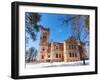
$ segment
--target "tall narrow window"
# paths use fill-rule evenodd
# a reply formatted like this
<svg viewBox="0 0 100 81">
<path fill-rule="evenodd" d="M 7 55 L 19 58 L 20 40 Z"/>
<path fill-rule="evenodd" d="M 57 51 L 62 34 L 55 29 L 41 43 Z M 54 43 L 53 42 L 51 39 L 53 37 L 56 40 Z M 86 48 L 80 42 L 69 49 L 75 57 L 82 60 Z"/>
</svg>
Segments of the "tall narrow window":
<svg viewBox="0 0 100 81">
<path fill-rule="evenodd" d="M 45 51 L 44 47 L 42 50 L 43 51 Z"/>
<path fill-rule="evenodd" d="M 59 58 L 61 58 L 61 54 L 59 54 Z"/>
<path fill-rule="evenodd" d="M 42 54 L 42 59 L 44 59 L 44 56 Z"/>
<path fill-rule="evenodd" d="M 56 54 L 56 58 L 58 58 L 58 54 Z"/>
<path fill-rule="evenodd" d="M 76 45 L 73 45 L 73 49 L 76 49 Z"/>
<path fill-rule="evenodd" d="M 75 57 L 77 57 L 77 53 L 75 51 Z"/>
<path fill-rule="evenodd" d="M 50 55 L 48 55 L 48 58 L 50 58 Z"/>
<path fill-rule="evenodd" d="M 69 53 L 69 57 L 71 57 L 72 56 L 70 51 Z"/>
</svg>

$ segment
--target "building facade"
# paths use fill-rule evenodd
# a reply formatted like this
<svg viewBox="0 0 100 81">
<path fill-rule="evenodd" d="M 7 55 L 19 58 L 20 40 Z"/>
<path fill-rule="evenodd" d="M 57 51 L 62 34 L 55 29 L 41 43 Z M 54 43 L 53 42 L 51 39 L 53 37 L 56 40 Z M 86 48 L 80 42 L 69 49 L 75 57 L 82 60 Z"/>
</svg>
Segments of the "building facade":
<svg viewBox="0 0 100 81">
<path fill-rule="evenodd" d="M 39 59 L 37 59 L 41 62 L 70 62 L 77 61 L 81 60 L 81 58 L 79 50 L 79 42 L 77 42 L 74 38 L 70 38 L 67 40 L 63 42 L 50 42 L 48 41 L 50 32 L 50 29 L 41 27 L 40 32 L 41 32 L 40 39 L 40 43 L 39 47 L 40 45 L 39 50 Z"/>
</svg>

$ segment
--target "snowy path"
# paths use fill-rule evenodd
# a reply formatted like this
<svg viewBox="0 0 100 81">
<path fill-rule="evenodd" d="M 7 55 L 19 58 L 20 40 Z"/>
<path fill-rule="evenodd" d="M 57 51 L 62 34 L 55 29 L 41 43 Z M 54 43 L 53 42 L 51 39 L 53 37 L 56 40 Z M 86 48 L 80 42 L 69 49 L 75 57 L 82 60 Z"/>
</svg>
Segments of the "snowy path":
<svg viewBox="0 0 100 81">
<path fill-rule="evenodd" d="M 43 68 L 56 67 L 62 67 L 75 66 L 83 66 L 88 65 L 89 65 L 89 60 L 88 62 L 87 60 L 85 65 L 83 65 L 83 62 L 81 61 L 77 61 L 79 62 L 60 62 L 46 63 L 40 63 L 36 64 L 32 63 L 26 64 L 26 68 Z"/>
</svg>

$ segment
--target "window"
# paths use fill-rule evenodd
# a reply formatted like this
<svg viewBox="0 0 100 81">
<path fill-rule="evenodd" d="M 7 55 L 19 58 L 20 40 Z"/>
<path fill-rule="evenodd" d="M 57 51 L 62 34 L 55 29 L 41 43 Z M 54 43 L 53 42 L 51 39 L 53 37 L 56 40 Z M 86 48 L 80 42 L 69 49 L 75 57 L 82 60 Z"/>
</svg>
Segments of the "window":
<svg viewBox="0 0 100 81">
<path fill-rule="evenodd" d="M 48 58 L 50 58 L 50 55 L 48 55 Z"/>
<path fill-rule="evenodd" d="M 58 45 L 55 45 L 55 49 L 58 49 Z"/>
<path fill-rule="evenodd" d="M 77 57 L 77 56 L 76 52 L 69 52 L 69 57 Z"/>
<path fill-rule="evenodd" d="M 61 58 L 61 54 L 59 54 L 59 58 Z"/>
<path fill-rule="evenodd" d="M 69 56 L 71 57 L 71 52 L 69 52 Z"/>
<path fill-rule="evenodd" d="M 41 58 L 44 59 L 44 58 L 43 54 Z"/>
<path fill-rule="evenodd" d="M 76 45 L 72 45 L 72 49 L 76 49 Z"/>
<path fill-rule="evenodd" d="M 69 49 L 76 49 L 76 45 L 69 45 Z"/>
<path fill-rule="evenodd" d="M 56 46 L 56 49 L 58 49 L 58 46 Z"/>
<path fill-rule="evenodd" d="M 43 51 L 45 51 L 44 47 L 42 50 Z"/>
<path fill-rule="evenodd" d="M 75 53 L 75 57 L 77 57 L 76 51 Z"/>
<path fill-rule="evenodd" d="M 74 49 L 74 45 L 72 45 L 72 49 Z"/>
<path fill-rule="evenodd" d="M 47 38 L 45 37 L 47 36 L 43 36 L 43 39 Z"/>
<path fill-rule="evenodd" d="M 76 49 L 76 45 L 74 45 L 74 49 Z"/>
<path fill-rule="evenodd" d="M 56 58 L 58 58 L 58 54 L 56 54 Z"/>
</svg>

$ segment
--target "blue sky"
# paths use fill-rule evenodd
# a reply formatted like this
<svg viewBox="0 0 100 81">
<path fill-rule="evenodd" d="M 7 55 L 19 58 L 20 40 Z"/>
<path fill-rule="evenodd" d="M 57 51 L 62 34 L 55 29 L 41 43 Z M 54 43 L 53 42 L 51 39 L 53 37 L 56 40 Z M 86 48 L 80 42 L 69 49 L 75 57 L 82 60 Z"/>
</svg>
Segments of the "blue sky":
<svg viewBox="0 0 100 81">
<path fill-rule="evenodd" d="M 49 28 L 50 29 L 49 42 L 53 41 L 54 42 L 63 42 L 63 41 L 68 39 L 71 35 L 72 29 L 71 31 L 72 22 L 68 22 L 68 24 L 63 24 L 61 20 L 62 16 L 64 18 L 66 15 L 69 20 L 70 16 L 73 16 L 71 15 L 65 14 L 67 15 L 63 14 L 58 14 L 44 13 L 38 13 L 41 15 L 41 19 L 39 23 L 40 24 L 45 28 Z M 32 41 L 30 38 L 29 42 L 29 46 L 28 44 L 27 48 L 34 47 L 37 49 L 39 49 L 40 36 L 40 32 L 38 32 L 37 35 L 37 40 L 36 41 Z M 83 21 L 81 19 L 81 21 L 83 24 L 84 25 Z M 86 32 L 82 32 L 83 34 Z"/>
<path fill-rule="evenodd" d="M 54 42 L 62 42 L 68 38 L 68 37 L 72 35 L 70 35 L 71 29 L 70 31 L 71 26 L 70 28 L 71 25 L 70 24 L 66 25 L 63 24 L 61 20 L 62 17 L 66 15 L 62 14 L 53 14 L 43 13 L 39 13 L 41 16 L 42 14 L 41 19 L 39 23 L 40 24 L 45 28 L 49 28 L 50 30 L 49 40 L 48 38 L 49 42 L 53 41 Z M 40 32 L 38 32 L 37 35 L 37 40 L 36 41 L 32 41 L 30 38 L 29 43 L 26 48 L 27 49 L 31 47 L 36 47 L 34 48 L 39 49 L 40 36 Z"/>
<path fill-rule="evenodd" d="M 67 39 L 70 35 L 71 30 L 70 29 L 70 24 L 66 25 L 63 24 L 61 20 L 61 18 L 65 15 L 63 14 L 52 14 L 42 13 L 44 14 L 40 14 L 42 15 L 41 19 L 40 24 L 46 28 L 50 28 L 50 32 L 49 41 L 60 42 L 62 42 Z"/>
</svg>

